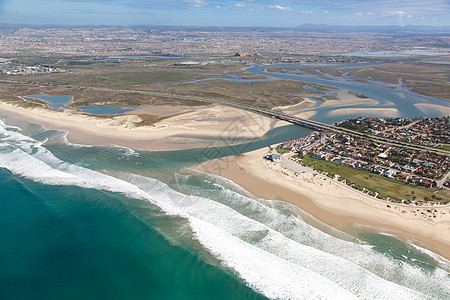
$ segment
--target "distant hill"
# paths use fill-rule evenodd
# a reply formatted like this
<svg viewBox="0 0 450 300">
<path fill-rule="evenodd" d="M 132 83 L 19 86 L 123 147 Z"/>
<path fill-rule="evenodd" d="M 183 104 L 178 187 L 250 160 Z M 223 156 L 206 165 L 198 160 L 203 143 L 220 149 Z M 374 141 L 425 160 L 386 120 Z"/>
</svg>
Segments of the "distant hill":
<svg viewBox="0 0 450 300">
<path fill-rule="evenodd" d="M 412 26 L 414 25 L 400 26 L 354 26 L 336 25 L 314 24 L 303 24 L 296 27 L 296 29 L 302 31 L 325 32 L 369 32 L 392 33 L 405 33 L 409 32 L 424 33 L 439 33 L 450 34 L 450 26 Z"/>
<path fill-rule="evenodd" d="M 247 27 L 225 26 L 178 26 L 156 25 L 137 25 L 125 26 L 119 25 L 115 26 L 111 25 L 36 25 L 0 23 L 0 30 L 5 31 L 13 32 L 20 28 L 104 28 L 119 29 L 123 28 L 142 29 L 145 31 L 158 31 L 162 32 L 175 30 L 180 31 L 192 32 L 196 31 L 207 32 L 252 32 L 267 33 L 285 31 L 316 32 L 342 33 L 359 32 L 373 32 L 395 34 L 405 34 L 424 33 L 431 34 L 450 35 L 450 26 L 418 26 L 408 25 L 403 27 L 398 25 L 394 26 L 356 26 L 336 25 L 314 24 L 303 24 L 296 27 Z"/>
</svg>

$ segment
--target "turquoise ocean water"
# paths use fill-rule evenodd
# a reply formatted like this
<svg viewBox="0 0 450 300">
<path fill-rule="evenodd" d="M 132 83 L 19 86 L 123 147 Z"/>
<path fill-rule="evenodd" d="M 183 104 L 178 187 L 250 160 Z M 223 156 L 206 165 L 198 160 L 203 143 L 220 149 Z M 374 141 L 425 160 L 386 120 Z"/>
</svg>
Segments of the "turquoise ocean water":
<svg viewBox="0 0 450 300">
<path fill-rule="evenodd" d="M 259 200 L 235 184 L 223 178 L 193 171 L 185 167 L 209 159 L 204 149 L 162 152 L 135 151 L 120 147 L 97 147 L 69 144 L 65 139 L 65 133 L 25 122 L 14 122 L 18 127 L 10 126 L 7 119 L 0 124 L 0 299 L 316 299 L 351 299 L 355 298 L 378 299 L 450 299 L 449 262 L 429 251 L 387 235 L 372 232 L 350 235 L 321 223 L 302 211 L 286 203 Z M 273 130 L 260 140 L 236 147 L 219 148 L 216 152 L 226 156 L 308 133 L 305 129 L 288 126 Z"/>
<path fill-rule="evenodd" d="M 195 172 L 187 167 L 214 158 L 238 154 L 308 134 L 308 130 L 293 126 L 274 128 L 260 139 L 238 141 L 243 144 L 231 147 L 195 149 L 179 151 L 137 151 L 121 147 L 74 145 L 66 141 L 64 132 L 48 129 L 1 114 L 0 129 L 0 299 L 310 299 L 450 299 L 450 262 L 430 251 L 392 236 L 356 227 L 350 230 L 351 235 L 325 225 L 299 209 L 283 202 L 258 199 L 229 180 L 204 173 Z M 379 101 L 378 105 L 367 107 L 398 108 L 402 117 L 431 116 L 441 115 L 437 109 L 422 111 L 412 104 L 427 103 L 443 105 L 442 101 L 409 93 L 349 82 L 336 82 L 285 74 L 270 74 L 276 77 L 322 84 L 346 89 L 363 94 Z M 329 109 L 322 109 L 313 118 L 329 123 L 337 121 Z M 259 68 L 253 68 L 254 73 L 267 74 Z M 58 106 L 68 99 L 58 98 Z M 226 134 L 219 139 L 227 140 Z"/>
</svg>

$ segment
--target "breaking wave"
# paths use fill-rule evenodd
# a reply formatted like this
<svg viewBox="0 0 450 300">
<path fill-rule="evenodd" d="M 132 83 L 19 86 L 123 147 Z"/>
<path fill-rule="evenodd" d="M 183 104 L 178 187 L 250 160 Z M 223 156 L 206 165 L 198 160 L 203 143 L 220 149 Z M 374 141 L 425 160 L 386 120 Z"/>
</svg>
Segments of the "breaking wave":
<svg viewBox="0 0 450 300">
<path fill-rule="evenodd" d="M 431 271 L 397 260 L 376 251 L 369 245 L 360 242 L 351 236 L 332 228 L 322 231 L 310 225 L 298 214 L 276 203 L 259 201 L 244 193 L 237 193 L 231 184 L 223 184 L 206 176 L 193 175 L 185 176 L 177 175 L 176 190 L 159 180 L 128 173 L 120 173 L 113 176 L 69 163 L 57 158 L 38 141 L 24 135 L 0 121 L 0 166 L 15 174 L 44 184 L 55 185 L 68 185 L 120 193 L 129 197 L 147 200 L 161 208 L 167 215 L 176 215 L 188 220 L 193 237 L 212 255 L 221 261 L 222 266 L 231 270 L 252 288 L 271 298 L 278 299 L 348 299 L 357 298 L 380 299 L 405 299 L 450 298 L 450 276 L 448 272 L 438 267 Z M 192 190 L 196 188 L 190 181 L 194 177 L 201 182 L 202 188 L 193 193 L 183 193 L 183 190 Z"/>
</svg>

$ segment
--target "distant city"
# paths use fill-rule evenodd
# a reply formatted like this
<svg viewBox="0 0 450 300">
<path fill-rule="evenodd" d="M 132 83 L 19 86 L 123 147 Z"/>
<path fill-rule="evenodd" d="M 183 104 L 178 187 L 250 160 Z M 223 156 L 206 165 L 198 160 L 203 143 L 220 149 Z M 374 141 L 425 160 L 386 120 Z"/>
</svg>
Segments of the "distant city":
<svg viewBox="0 0 450 300">
<path fill-rule="evenodd" d="M 233 55 L 239 52 L 246 52 L 273 56 L 344 53 L 351 51 L 398 51 L 412 47 L 441 48 L 450 47 L 450 36 L 445 28 L 435 27 L 435 31 L 431 31 L 429 27 L 409 29 L 395 27 L 391 30 L 381 27 L 364 27 L 357 31 L 352 27 L 322 27 L 318 26 L 293 28 L 241 28 L 140 26 L 132 27 L 104 26 L 46 26 L 0 25 L 0 54 L 5 55 L 28 55 L 33 53 L 43 55 L 108 56 L 141 55 L 162 55 L 185 56 L 199 54 Z M 260 56 L 253 56 L 253 60 L 264 59 Z"/>
</svg>

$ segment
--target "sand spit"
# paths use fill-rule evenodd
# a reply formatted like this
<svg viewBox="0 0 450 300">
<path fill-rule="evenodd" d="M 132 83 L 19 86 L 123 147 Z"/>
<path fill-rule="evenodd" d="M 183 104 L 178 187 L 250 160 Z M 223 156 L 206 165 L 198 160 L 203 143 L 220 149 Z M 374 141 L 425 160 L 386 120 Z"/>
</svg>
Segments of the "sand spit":
<svg viewBox="0 0 450 300">
<path fill-rule="evenodd" d="M 55 111 L 44 108 L 25 108 L 0 102 L 0 110 L 6 113 L 17 115 L 31 121 L 44 125 L 49 128 L 69 131 L 68 136 L 69 142 L 97 145 L 113 144 L 132 148 L 156 150 L 170 150 L 203 147 L 212 144 L 212 140 L 207 137 L 214 138 L 215 145 L 230 143 L 224 141 L 232 130 L 234 138 L 253 138 L 262 136 L 275 125 L 276 121 L 256 114 L 233 108 L 217 105 L 194 109 L 176 110 L 173 116 L 164 116 L 165 118 L 151 125 L 138 126 L 142 120 L 141 115 L 146 111 L 138 111 L 134 114 L 129 113 L 112 117 L 105 117 L 83 114 L 69 110 Z"/>
</svg>

